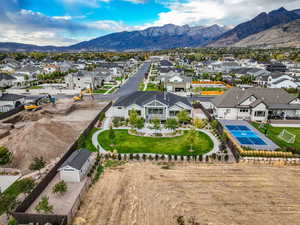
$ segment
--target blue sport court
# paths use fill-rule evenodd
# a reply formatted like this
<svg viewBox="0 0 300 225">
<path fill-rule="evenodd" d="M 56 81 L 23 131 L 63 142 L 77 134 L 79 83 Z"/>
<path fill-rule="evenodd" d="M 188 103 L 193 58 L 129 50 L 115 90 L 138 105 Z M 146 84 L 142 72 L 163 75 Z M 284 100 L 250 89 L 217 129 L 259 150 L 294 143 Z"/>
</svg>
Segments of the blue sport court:
<svg viewBox="0 0 300 225">
<path fill-rule="evenodd" d="M 235 138 L 239 141 L 241 145 L 267 145 L 265 142 L 246 126 L 244 126 L 226 125 L 226 127 Z"/>
</svg>

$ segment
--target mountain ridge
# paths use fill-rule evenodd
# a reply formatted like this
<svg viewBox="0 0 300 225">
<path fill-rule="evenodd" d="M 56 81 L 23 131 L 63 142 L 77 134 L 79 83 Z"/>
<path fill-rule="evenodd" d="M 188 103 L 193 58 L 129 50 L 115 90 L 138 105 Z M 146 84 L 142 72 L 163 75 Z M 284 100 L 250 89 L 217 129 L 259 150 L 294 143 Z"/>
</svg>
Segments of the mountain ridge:
<svg viewBox="0 0 300 225">
<path fill-rule="evenodd" d="M 231 30 L 228 31 L 218 37 L 207 46 L 219 47 L 223 47 L 232 45 L 249 36 L 263 31 L 280 24 L 284 24 L 300 18 L 300 10 L 295 10 L 289 11 L 282 7 L 272 11 L 268 13 L 262 12 L 252 19 L 238 25 Z"/>
</svg>

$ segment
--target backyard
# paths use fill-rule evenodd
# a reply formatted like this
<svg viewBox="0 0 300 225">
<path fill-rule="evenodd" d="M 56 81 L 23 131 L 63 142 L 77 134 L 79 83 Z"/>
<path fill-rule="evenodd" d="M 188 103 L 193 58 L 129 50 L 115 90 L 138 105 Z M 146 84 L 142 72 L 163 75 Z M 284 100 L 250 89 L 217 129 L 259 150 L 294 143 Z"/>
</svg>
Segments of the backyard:
<svg viewBox="0 0 300 225">
<path fill-rule="evenodd" d="M 297 152 L 300 153 L 300 128 L 286 127 L 274 127 L 270 125 L 268 129 L 267 136 L 269 138 L 275 143 L 282 148 L 291 147 L 297 149 Z M 277 136 L 282 132 L 280 131 L 284 130 L 284 129 L 293 134 L 296 135 L 295 142 L 296 143 L 288 143 L 283 140 Z M 265 129 L 258 126 L 261 124 L 253 122 L 251 124 L 258 130 L 262 133 L 264 133 Z"/>
<path fill-rule="evenodd" d="M 115 137 L 112 142 L 110 138 L 109 131 L 105 131 L 99 134 L 98 138 L 99 142 L 104 149 L 111 151 L 116 150 L 120 153 L 144 153 L 161 154 L 184 155 L 201 155 L 206 153 L 213 149 L 213 143 L 209 136 L 202 132 L 197 132 L 196 137 L 195 143 L 192 147 L 193 150 L 191 152 L 191 145 L 187 141 L 187 132 L 185 131 L 183 135 L 175 137 L 170 138 L 166 137 L 146 137 L 131 135 L 128 132 L 128 130 L 114 130 Z"/>
</svg>

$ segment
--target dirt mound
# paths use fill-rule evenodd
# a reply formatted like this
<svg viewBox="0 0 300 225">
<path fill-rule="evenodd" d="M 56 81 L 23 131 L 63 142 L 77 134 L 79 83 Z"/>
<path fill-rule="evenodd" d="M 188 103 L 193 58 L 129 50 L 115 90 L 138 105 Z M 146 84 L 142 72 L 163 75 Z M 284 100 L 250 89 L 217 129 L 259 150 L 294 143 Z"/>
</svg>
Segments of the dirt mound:
<svg viewBox="0 0 300 225">
<path fill-rule="evenodd" d="M 9 136 L 4 138 L 0 140 L 0 146 L 6 146 L 9 150 L 13 152 L 13 159 L 10 166 L 20 169 L 28 173 L 28 168 L 34 157 L 38 157 L 43 156 L 45 160 L 54 159 L 62 155 L 66 151 L 68 147 L 76 138 L 79 132 L 74 126 L 61 122 L 54 122 L 46 118 L 44 118 L 36 122 L 28 122 L 25 128 L 19 130 L 15 130 Z"/>
</svg>

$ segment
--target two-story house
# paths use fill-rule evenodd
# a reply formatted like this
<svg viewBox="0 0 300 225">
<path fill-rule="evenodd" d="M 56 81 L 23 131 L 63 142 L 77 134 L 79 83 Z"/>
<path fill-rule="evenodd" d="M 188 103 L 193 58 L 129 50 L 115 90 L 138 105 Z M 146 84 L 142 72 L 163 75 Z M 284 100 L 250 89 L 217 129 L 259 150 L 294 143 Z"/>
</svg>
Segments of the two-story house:
<svg viewBox="0 0 300 225">
<path fill-rule="evenodd" d="M 217 119 L 238 120 L 265 121 L 271 118 L 278 118 L 282 119 L 295 118 L 300 118 L 300 100 L 295 96 L 288 93 L 284 90 L 279 88 L 256 88 L 242 89 L 234 87 L 225 92 L 224 94 L 217 97 L 212 100 L 213 110 L 213 114 Z"/>
</svg>

